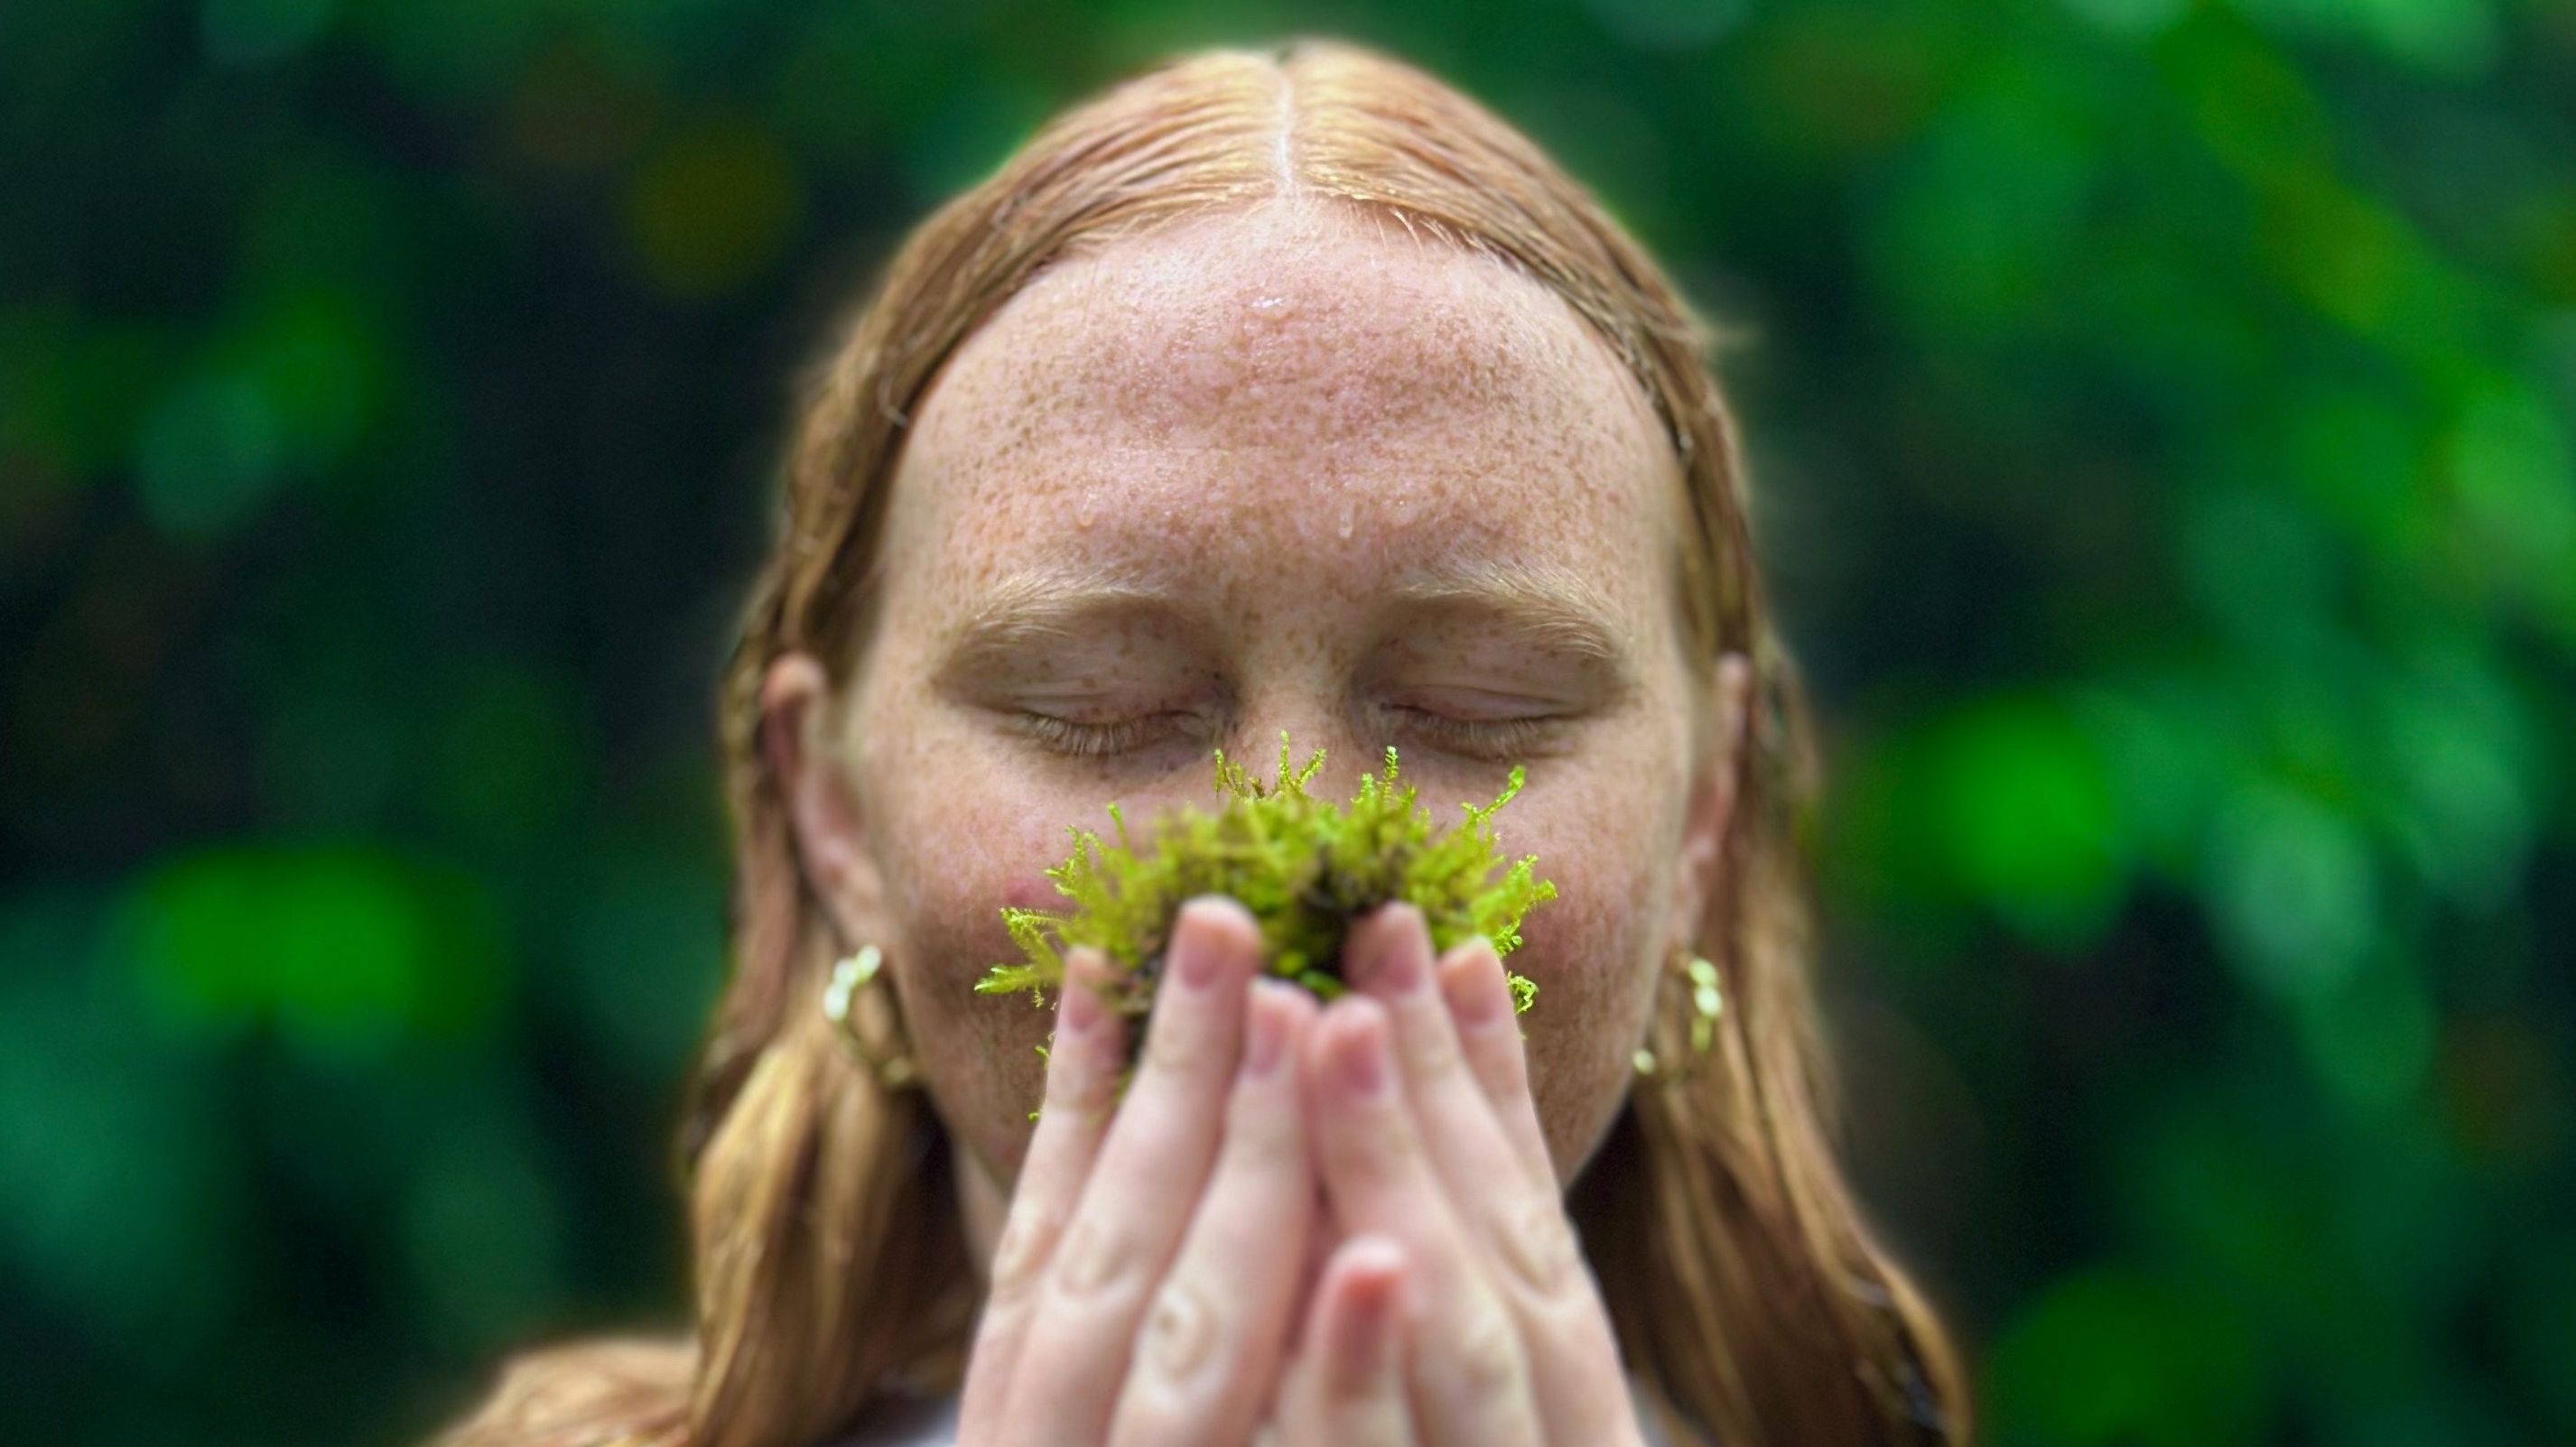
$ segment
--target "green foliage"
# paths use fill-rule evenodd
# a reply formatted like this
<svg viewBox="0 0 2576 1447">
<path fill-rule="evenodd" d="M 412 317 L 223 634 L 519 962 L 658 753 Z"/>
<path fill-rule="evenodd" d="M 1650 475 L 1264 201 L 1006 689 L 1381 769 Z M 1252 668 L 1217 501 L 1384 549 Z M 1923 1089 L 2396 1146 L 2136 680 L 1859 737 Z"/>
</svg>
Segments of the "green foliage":
<svg viewBox="0 0 2576 1447">
<path fill-rule="evenodd" d="M 1996 1444 L 2576 1441 L 2576 968 L 2576 131 L 2576 26 L 2549 0 L 1641 0 L 1374 7 L 1316 0 L 1299 25 L 1384 43 L 1459 81 L 1570 165 L 1729 335 L 1770 583 L 1828 726 L 1816 865 L 1854 1149 L 1877 1214 L 1969 1330 Z M 651 1317 L 686 1299 L 664 1156 L 673 1094 L 720 979 L 726 876 L 704 699 L 721 631 L 758 549 L 785 364 L 898 236 L 1065 102 L 1172 47 L 1273 33 L 1275 5 L 971 5 L 5 0 L 0 18 L 0 1272 L 0 1332 L 17 1345 L 0 1441 L 288 1446 L 416 1443 L 530 1337 Z"/>
<path fill-rule="evenodd" d="M 1073 854 L 1046 872 L 1073 907 L 1054 911 L 1005 906 L 1002 917 L 1026 959 L 995 966 L 975 988 L 986 993 L 1042 992 L 1063 982 L 1067 951 L 1096 946 L 1128 983 L 1112 1006 L 1138 1016 L 1148 1011 L 1174 918 L 1183 902 L 1202 894 L 1227 894 L 1243 904 L 1259 923 L 1266 969 L 1330 999 L 1344 990 L 1339 957 L 1344 934 L 1357 919 L 1385 902 L 1406 901 L 1422 910 L 1435 951 L 1482 933 L 1504 955 L 1520 945 L 1519 925 L 1531 908 L 1557 895 L 1553 882 L 1534 878 L 1535 855 L 1504 864 L 1491 819 L 1525 783 L 1525 768 L 1514 765 L 1504 791 L 1489 804 L 1462 803 L 1465 819 L 1445 831 L 1436 827 L 1412 785 L 1399 785 L 1397 751 L 1389 746 L 1381 773 L 1364 777 L 1346 808 L 1317 797 L 1305 788 L 1326 757 L 1322 749 L 1292 771 L 1289 738 L 1283 731 L 1276 778 L 1266 785 L 1215 750 L 1215 788 L 1226 798 L 1213 812 L 1186 806 L 1166 817 L 1142 847 L 1132 842 L 1118 804 L 1108 804 L 1117 840 L 1072 825 Z M 1518 1009 L 1528 1010 L 1537 990 L 1533 980 L 1510 976 Z"/>
</svg>

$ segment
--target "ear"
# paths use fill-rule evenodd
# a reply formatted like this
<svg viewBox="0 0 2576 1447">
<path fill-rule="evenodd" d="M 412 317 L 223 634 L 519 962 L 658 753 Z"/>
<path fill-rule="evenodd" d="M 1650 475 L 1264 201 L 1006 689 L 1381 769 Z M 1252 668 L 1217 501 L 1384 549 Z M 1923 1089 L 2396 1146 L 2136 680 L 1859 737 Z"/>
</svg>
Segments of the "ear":
<svg viewBox="0 0 2576 1447">
<path fill-rule="evenodd" d="M 1696 760 L 1674 888 L 1670 938 L 1686 946 L 1699 938 L 1707 909 L 1721 890 L 1726 842 L 1734 808 L 1740 757 L 1749 735 L 1753 672 L 1747 656 L 1731 651 L 1720 658 L 1710 687 L 1711 728 L 1693 732 L 1707 752 Z"/>
<path fill-rule="evenodd" d="M 823 905 L 846 943 L 880 939 L 884 926 L 885 880 L 869 842 L 859 796 L 846 763 L 827 730 L 831 717 L 829 676 L 809 654 L 790 653 L 771 663 L 761 689 L 761 747 L 786 806 L 799 867 L 807 887 Z"/>
</svg>

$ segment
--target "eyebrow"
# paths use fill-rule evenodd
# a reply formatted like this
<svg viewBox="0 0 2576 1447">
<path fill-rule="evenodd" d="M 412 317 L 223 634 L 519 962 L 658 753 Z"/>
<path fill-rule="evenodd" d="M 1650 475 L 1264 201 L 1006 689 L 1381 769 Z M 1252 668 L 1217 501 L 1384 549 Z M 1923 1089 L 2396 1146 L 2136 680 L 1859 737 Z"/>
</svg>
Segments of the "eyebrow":
<svg viewBox="0 0 2576 1447">
<path fill-rule="evenodd" d="M 1171 595 L 1101 571 L 1041 571 L 1012 574 L 987 591 L 965 618 L 949 631 L 945 655 L 951 667 L 1002 657 L 1034 647 L 1073 641 L 1085 625 L 1095 626 L 1105 619 L 1169 608 Z"/>
<path fill-rule="evenodd" d="M 1627 682 L 1632 672 L 1630 652 L 1621 640 L 1620 611 L 1594 580 L 1562 565 L 1524 565 L 1477 559 L 1446 561 L 1414 573 L 1392 593 L 1396 607 L 1418 612 L 1449 611 L 1490 618 L 1528 637 L 1549 652 L 1600 669 L 1616 682 Z"/>
<path fill-rule="evenodd" d="M 1390 612 L 1463 614 L 1489 620 L 1526 637 L 1544 652 L 1593 668 L 1620 685 L 1633 681 L 1634 662 L 1616 621 L 1621 613 L 1598 583 L 1571 568 L 1477 560 L 1447 560 L 1412 570 L 1387 596 Z M 1065 643 L 1119 615 L 1171 611 L 1174 595 L 1104 570 L 1047 570 L 1014 574 L 994 586 L 950 633 L 944 653 L 952 667 L 1005 656 L 1031 647 Z"/>
</svg>

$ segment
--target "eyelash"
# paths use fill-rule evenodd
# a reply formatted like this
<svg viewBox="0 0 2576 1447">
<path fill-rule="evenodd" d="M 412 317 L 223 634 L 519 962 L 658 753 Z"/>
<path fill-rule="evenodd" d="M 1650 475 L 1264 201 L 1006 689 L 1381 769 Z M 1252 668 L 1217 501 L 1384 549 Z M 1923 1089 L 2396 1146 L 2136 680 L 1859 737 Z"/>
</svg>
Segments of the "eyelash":
<svg viewBox="0 0 2576 1447">
<path fill-rule="evenodd" d="M 1086 757 L 1129 752 L 1151 739 L 1150 731 L 1159 715 L 1137 720 L 1124 720 L 1108 725 L 1093 725 L 1039 713 L 1023 712 L 1017 715 L 1014 724 L 1047 748 L 1072 756 Z"/>
<path fill-rule="evenodd" d="M 1552 718 L 1496 720 L 1457 720 L 1425 710 L 1398 707 L 1393 711 L 1408 716 L 1415 727 L 1431 735 L 1448 751 L 1479 757 L 1500 757 L 1528 750 L 1550 741 L 1560 720 Z M 1097 726 L 1024 710 L 1014 722 L 1025 733 L 1050 749 L 1079 758 L 1130 752 L 1152 741 L 1155 721 L 1167 714 Z"/>
</svg>

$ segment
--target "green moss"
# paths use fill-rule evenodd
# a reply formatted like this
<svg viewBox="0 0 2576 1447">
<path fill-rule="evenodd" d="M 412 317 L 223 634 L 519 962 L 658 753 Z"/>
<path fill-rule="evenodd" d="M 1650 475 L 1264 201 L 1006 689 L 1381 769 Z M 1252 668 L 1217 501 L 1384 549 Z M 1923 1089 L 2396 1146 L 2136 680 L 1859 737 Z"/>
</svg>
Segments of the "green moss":
<svg viewBox="0 0 2576 1447">
<path fill-rule="evenodd" d="M 1526 771 L 1516 764 L 1502 793 L 1488 805 L 1462 804 L 1466 818 L 1450 830 L 1437 829 L 1413 786 L 1399 784 L 1396 750 L 1388 748 L 1382 773 L 1366 777 L 1347 807 L 1308 794 L 1305 786 L 1324 761 L 1321 749 L 1292 773 L 1287 735 L 1283 732 L 1277 778 L 1265 787 L 1216 750 L 1216 788 L 1226 799 L 1213 813 L 1186 805 L 1163 818 L 1150 841 L 1133 843 L 1117 803 L 1108 805 L 1116 841 L 1074 825 L 1072 856 L 1046 873 L 1072 905 L 1060 911 L 1003 907 L 1004 922 L 1026 958 L 994 966 L 975 989 L 989 994 L 1028 991 L 1039 1004 L 1064 980 L 1066 952 L 1085 945 L 1098 947 L 1126 982 L 1110 1004 L 1133 1017 L 1147 1013 L 1175 915 L 1185 900 L 1204 893 L 1229 894 L 1258 920 L 1267 968 L 1329 999 L 1343 991 L 1340 948 L 1350 925 L 1383 902 L 1407 900 L 1422 911 L 1436 952 L 1483 933 L 1503 955 L 1520 945 L 1519 925 L 1530 909 L 1558 893 L 1551 882 L 1534 878 L 1535 855 L 1504 863 L 1490 818 L 1521 789 Z M 1537 986 L 1517 974 L 1510 977 L 1518 1009 L 1529 1009 Z"/>
</svg>

